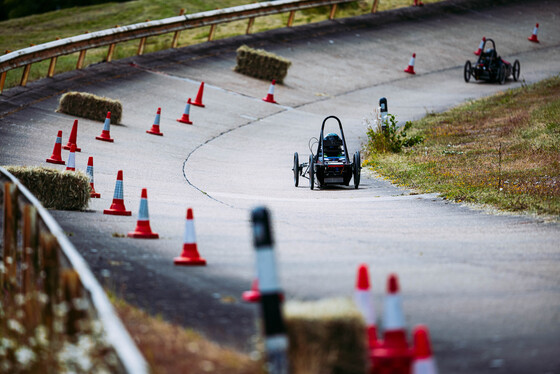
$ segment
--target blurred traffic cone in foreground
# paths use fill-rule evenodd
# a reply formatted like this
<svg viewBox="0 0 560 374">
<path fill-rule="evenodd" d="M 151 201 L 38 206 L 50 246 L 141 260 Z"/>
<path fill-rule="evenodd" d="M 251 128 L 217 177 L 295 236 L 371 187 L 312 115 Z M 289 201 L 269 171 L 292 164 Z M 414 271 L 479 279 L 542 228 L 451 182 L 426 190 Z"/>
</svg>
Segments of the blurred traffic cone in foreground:
<svg viewBox="0 0 560 374">
<path fill-rule="evenodd" d="M 115 140 L 110 137 L 110 125 L 111 113 L 110 110 L 107 114 L 104 124 L 104 127 L 100 136 L 97 136 L 96 139 L 99 140 L 109 142 L 115 142 L 113 141 Z"/>
<path fill-rule="evenodd" d="M 94 184 L 94 176 L 93 161 L 93 157 L 90 156 L 88 159 L 88 162 L 86 170 L 86 174 L 87 174 L 89 178 L 90 188 L 90 197 L 93 198 L 100 198 L 100 194 L 95 191 Z"/>
<path fill-rule="evenodd" d="M 147 197 L 147 189 L 143 188 L 141 192 L 141 197 L 139 210 L 136 229 L 132 232 L 128 232 L 128 237 L 135 238 L 151 239 L 155 239 L 159 238 L 159 234 L 152 232 L 150 225 L 149 218 L 148 204 Z"/>
<path fill-rule="evenodd" d="M 482 53 L 482 49 L 484 45 L 486 39 L 484 36 L 481 40 L 481 41 L 477 50 L 473 53 L 478 56 Z"/>
<path fill-rule="evenodd" d="M 51 154 L 50 158 L 46 159 L 46 162 L 56 164 L 65 165 L 65 161 L 62 160 L 61 155 L 62 132 L 63 131 L 58 131 L 57 137 L 55 143 L 52 155 Z"/>
<path fill-rule="evenodd" d="M 271 103 L 277 103 L 274 99 L 274 88 L 277 80 L 273 79 L 269 88 L 268 93 L 266 97 L 262 99 L 263 101 Z"/>
<path fill-rule="evenodd" d="M 187 212 L 184 235 L 183 240 L 183 249 L 182 254 L 178 257 L 174 258 L 174 265 L 183 265 L 190 266 L 199 265 L 201 266 L 206 265 L 206 260 L 200 257 L 199 252 L 198 254 L 194 224 L 193 213 L 192 208 L 188 208 Z"/>
<path fill-rule="evenodd" d="M 422 1 L 418 0 L 414 0 L 413 6 L 422 6 L 424 5 Z"/>
<path fill-rule="evenodd" d="M 251 290 L 246 291 L 242 293 L 242 297 L 244 301 L 251 302 L 256 302 L 260 301 L 260 292 L 258 288 L 258 280 L 256 277 L 252 283 L 252 285 Z"/>
<path fill-rule="evenodd" d="M 124 204 L 123 193 L 123 171 L 119 169 L 117 176 L 116 184 L 115 187 L 113 200 L 110 208 L 103 211 L 104 214 L 130 216 L 132 211 L 127 211 Z"/>
<path fill-rule="evenodd" d="M 76 119 L 75 118 L 74 122 L 69 138 L 68 143 L 62 147 L 62 148 L 66 150 L 70 150 L 72 145 L 76 145 L 75 151 L 77 152 L 81 152 L 81 150 L 77 145 L 77 134 L 78 120 Z"/>
<path fill-rule="evenodd" d="M 438 374 L 437 366 L 436 366 L 434 358 L 432 356 L 431 345 L 427 326 L 423 325 L 417 325 L 413 331 L 414 347 L 414 358 L 412 374 Z"/>
<path fill-rule="evenodd" d="M 366 324 L 368 341 L 369 347 L 372 348 L 377 344 L 377 336 L 376 317 L 370 287 L 370 281 L 368 267 L 366 264 L 361 264 L 358 269 L 354 298 L 355 302 L 363 317 Z"/>
<path fill-rule="evenodd" d="M 201 82 L 197 95 L 195 99 L 191 104 L 197 106 L 201 107 L 205 107 L 206 106 L 202 103 L 202 99 L 204 87 L 204 82 Z"/>
<path fill-rule="evenodd" d="M 409 64 L 405 70 L 403 71 L 410 74 L 415 74 L 414 67 L 416 54 L 414 52 L 409 62 Z"/>
<path fill-rule="evenodd" d="M 163 136 L 163 134 L 164 133 L 160 132 L 160 122 L 161 112 L 161 108 L 158 108 L 154 122 L 150 130 L 146 130 L 146 133 L 152 134 L 154 135 Z"/>
<path fill-rule="evenodd" d="M 532 42 L 539 43 L 538 37 L 537 36 L 539 25 L 539 23 L 536 23 L 536 26 L 534 27 L 532 35 L 529 38 L 528 36 L 528 40 Z"/>
<path fill-rule="evenodd" d="M 191 99 L 189 98 L 186 105 L 184 112 L 181 118 L 176 120 L 179 122 L 187 124 L 193 124 L 193 122 L 191 122 L 189 116 L 191 103 Z"/>
<path fill-rule="evenodd" d="M 66 168 L 66 170 L 73 171 L 75 171 L 75 155 L 76 145 L 74 144 L 72 144 L 70 151 L 68 160 L 68 164 Z"/>
</svg>

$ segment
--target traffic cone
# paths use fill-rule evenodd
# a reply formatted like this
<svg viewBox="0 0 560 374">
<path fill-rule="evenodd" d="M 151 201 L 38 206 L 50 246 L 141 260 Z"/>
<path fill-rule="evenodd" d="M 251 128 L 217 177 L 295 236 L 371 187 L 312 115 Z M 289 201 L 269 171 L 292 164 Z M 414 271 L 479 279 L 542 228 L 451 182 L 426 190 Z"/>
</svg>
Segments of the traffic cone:
<svg viewBox="0 0 560 374">
<path fill-rule="evenodd" d="M 413 6 L 422 6 L 424 5 L 422 1 L 418 0 L 414 0 L 414 2 Z"/>
<path fill-rule="evenodd" d="M 90 184 L 90 197 L 93 198 L 100 198 L 100 194 L 95 191 L 94 186 L 94 176 L 93 161 L 93 157 L 90 156 L 88 159 L 87 169 L 86 170 L 86 174 L 88 175 Z"/>
<path fill-rule="evenodd" d="M 204 82 L 201 82 L 197 95 L 195 99 L 191 104 L 197 106 L 201 107 L 205 107 L 206 106 L 202 103 L 202 99 L 204 87 Z"/>
<path fill-rule="evenodd" d="M 538 37 L 537 36 L 539 25 L 539 23 L 536 23 L 536 26 L 534 27 L 532 35 L 529 38 L 528 36 L 528 40 L 532 42 L 539 43 Z"/>
<path fill-rule="evenodd" d="M 363 317 L 366 323 L 368 341 L 370 349 L 371 348 L 375 347 L 377 343 L 377 338 L 376 317 L 370 287 L 370 281 L 368 267 L 366 264 L 361 264 L 358 269 L 354 298 L 355 302 Z"/>
<path fill-rule="evenodd" d="M 151 239 L 155 239 L 159 238 L 159 234 L 152 232 L 150 225 L 149 218 L 148 204 L 147 197 L 147 189 L 143 187 L 141 194 L 141 198 L 136 229 L 132 232 L 128 232 L 128 237 L 135 238 Z"/>
<path fill-rule="evenodd" d="M 277 104 L 277 103 L 274 99 L 274 88 L 277 80 L 273 79 L 269 88 L 267 96 L 265 98 L 261 99 L 266 102 L 273 103 Z"/>
<path fill-rule="evenodd" d="M 186 105 L 184 112 L 181 118 L 176 120 L 179 122 L 187 124 L 193 124 L 193 122 L 191 122 L 189 116 L 191 103 L 191 99 L 189 98 Z"/>
<path fill-rule="evenodd" d="M 255 278 L 252 284 L 251 290 L 245 291 L 242 293 L 242 297 L 244 301 L 251 302 L 259 302 L 260 300 L 260 292 L 258 286 L 258 280 L 259 279 Z"/>
<path fill-rule="evenodd" d="M 160 124 L 161 108 L 158 108 L 154 122 L 154 123 L 149 131 L 148 129 L 146 132 L 147 133 L 155 135 L 163 136 L 163 133 L 160 132 L 159 126 Z"/>
<path fill-rule="evenodd" d="M 46 159 L 46 162 L 56 164 L 65 165 L 65 161 L 62 160 L 61 155 L 61 147 L 62 131 L 58 131 L 57 137 L 55 143 L 52 155 L 51 154 L 50 158 Z"/>
<path fill-rule="evenodd" d="M 486 40 L 486 39 L 484 36 L 481 41 L 477 50 L 478 51 L 473 52 L 475 55 L 480 56 L 481 52 L 482 54 L 482 49 Z"/>
<path fill-rule="evenodd" d="M 388 293 L 384 300 L 384 318 L 383 322 L 384 328 L 383 341 L 371 350 L 372 374 L 386 374 L 390 373 L 399 374 L 409 374 L 412 367 L 413 354 L 408 344 L 406 334 L 404 316 L 402 311 L 401 298 L 399 294 L 399 288 L 397 276 L 395 274 L 391 274 L 388 279 L 387 288 Z"/>
<path fill-rule="evenodd" d="M 96 137 L 97 141 L 98 140 L 109 142 L 115 142 L 113 141 L 115 140 L 110 137 L 110 125 L 111 113 L 110 110 L 107 114 L 104 124 L 104 127 L 100 136 Z"/>
<path fill-rule="evenodd" d="M 416 54 L 414 52 L 411 58 L 408 67 L 403 71 L 410 74 L 415 74 L 414 67 Z"/>
<path fill-rule="evenodd" d="M 68 164 L 66 168 L 66 170 L 73 171 L 75 171 L 75 155 L 76 145 L 72 143 L 72 147 L 71 147 L 68 159 Z"/>
<path fill-rule="evenodd" d="M 196 265 L 202 266 L 206 265 L 206 260 L 200 257 L 197 248 L 194 226 L 193 212 L 191 208 L 188 208 L 187 212 L 185 228 L 183 240 L 183 250 L 182 254 L 178 257 L 174 258 L 174 264 L 177 265 L 195 266 Z"/>
<path fill-rule="evenodd" d="M 117 176 L 116 184 L 115 187 L 113 200 L 110 208 L 103 211 L 104 214 L 130 216 L 132 211 L 127 211 L 124 204 L 123 193 L 123 171 L 119 169 Z"/>
<path fill-rule="evenodd" d="M 77 134 L 78 120 L 76 119 L 75 118 L 74 122 L 69 138 L 68 143 L 62 147 L 62 148 L 66 150 L 70 150 L 72 145 L 76 145 L 75 151 L 77 152 L 81 152 L 81 148 L 77 147 L 77 143 L 76 142 L 77 138 Z"/>
<path fill-rule="evenodd" d="M 433 357 L 432 356 L 431 345 L 427 326 L 423 325 L 417 325 L 413 331 L 414 347 L 414 358 L 412 374 L 438 374 L 437 366 Z"/>
</svg>

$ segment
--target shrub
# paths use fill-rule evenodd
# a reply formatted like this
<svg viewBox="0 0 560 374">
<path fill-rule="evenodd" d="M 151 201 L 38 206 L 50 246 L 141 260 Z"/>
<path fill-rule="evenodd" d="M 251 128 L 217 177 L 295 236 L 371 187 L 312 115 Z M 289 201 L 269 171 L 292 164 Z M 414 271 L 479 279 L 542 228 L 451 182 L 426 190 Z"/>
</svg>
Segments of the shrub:
<svg viewBox="0 0 560 374">
<path fill-rule="evenodd" d="M 106 118 L 107 112 L 111 111 L 111 124 L 117 124 L 121 122 L 123 110 L 122 105 L 119 101 L 103 97 L 88 93 L 76 92 L 68 92 L 61 96 L 57 110 L 59 112 L 103 122 Z"/>
<path fill-rule="evenodd" d="M 424 137 L 420 135 L 408 136 L 407 131 L 411 129 L 412 123 L 408 120 L 404 126 L 400 128 L 394 115 L 388 114 L 386 119 L 382 122 L 380 120 L 375 128 L 369 127 L 367 131 L 368 140 L 367 151 L 371 153 L 385 153 L 389 152 L 396 153 L 400 153 L 403 147 L 411 147 L 424 141 Z"/>
</svg>

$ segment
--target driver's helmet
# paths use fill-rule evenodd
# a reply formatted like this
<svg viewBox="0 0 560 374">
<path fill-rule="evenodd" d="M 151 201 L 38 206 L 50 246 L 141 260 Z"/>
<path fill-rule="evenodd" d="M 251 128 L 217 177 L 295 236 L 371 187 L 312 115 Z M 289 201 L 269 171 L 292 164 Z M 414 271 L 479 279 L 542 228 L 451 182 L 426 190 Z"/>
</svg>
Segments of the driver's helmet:
<svg viewBox="0 0 560 374">
<path fill-rule="evenodd" d="M 325 156 L 329 157 L 333 157 L 342 156 L 342 147 L 343 143 L 341 138 L 335 133 L 329 133 L 324 137 L 323 142 Z"/>
</svg>

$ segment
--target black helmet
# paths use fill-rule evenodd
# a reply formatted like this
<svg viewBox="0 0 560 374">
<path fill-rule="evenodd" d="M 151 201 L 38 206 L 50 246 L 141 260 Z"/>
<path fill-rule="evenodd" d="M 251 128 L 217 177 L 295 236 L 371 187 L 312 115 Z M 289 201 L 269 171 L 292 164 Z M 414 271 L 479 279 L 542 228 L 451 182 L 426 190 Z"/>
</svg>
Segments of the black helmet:
<svg viewBox="0 0 560 374">
<path fill-rule="evenodd" d="M 330 156 L 338 156 L 341 152 L 343 143 L 341 138 L 335 133 L 329 133 L 324 137 L 323 142 L 324 149 L 325 155 Z"/>
</svg>

